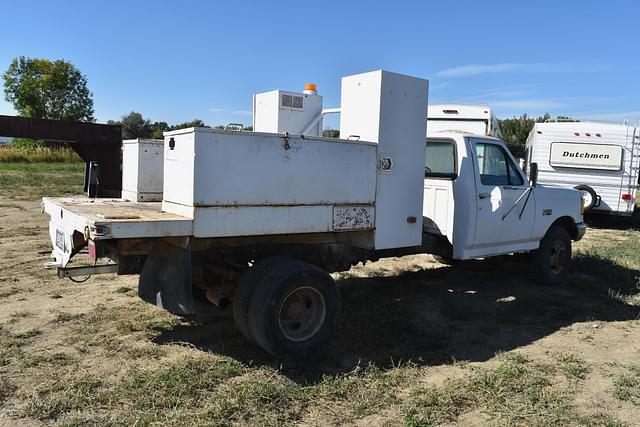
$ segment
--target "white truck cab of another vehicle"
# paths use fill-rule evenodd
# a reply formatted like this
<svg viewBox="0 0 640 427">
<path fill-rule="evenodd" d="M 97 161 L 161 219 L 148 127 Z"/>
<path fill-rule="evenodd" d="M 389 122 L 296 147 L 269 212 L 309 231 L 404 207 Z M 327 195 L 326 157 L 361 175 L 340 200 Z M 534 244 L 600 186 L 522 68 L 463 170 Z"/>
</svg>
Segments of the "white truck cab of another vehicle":
<svg viewBox="0 0 640 427">
<path fill-rule="evenodd" d="M 518 166 L 516 161 L 502 141 L 498 139 L 461 132 L 438 132 L 428 134 L 426 154 L 423 209 L 425 232 L 445 238 L 451 246 L 451 258 L 462 260 L 519 252 L 537 251 L 553 228 L 564 229 L 569 238 L 576 241 L 582 238 L 586 229 L 583 219 L 580 193 L 574 190 L 545 187 L 529 180 Z"/>
<path fill-rule="evenodd" d="M 501 137 L 500 129 L 498 119 L 489 105 L 483 104 L 428 104 L 427 123 L 427 134 L 446 131 L 462 131 L 480 135 Z"/>
</svg>

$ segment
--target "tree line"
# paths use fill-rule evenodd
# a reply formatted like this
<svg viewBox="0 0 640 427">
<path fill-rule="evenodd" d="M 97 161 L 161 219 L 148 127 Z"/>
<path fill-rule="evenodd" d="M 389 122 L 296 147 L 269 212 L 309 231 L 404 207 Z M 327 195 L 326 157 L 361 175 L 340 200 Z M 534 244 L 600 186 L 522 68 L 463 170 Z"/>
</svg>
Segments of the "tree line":
<svg viewBox="0 0 640 427">
<path fill-rule="evenodd" d="M 19 115 L 27 117 L 84 122 L 94 122 L 93 96 L 88 87 L 88 79 L 70 62 L 63 60 L 52 60 L 37 58 L 29 58 L 22 56 L 13 60 L 3 75 L 5 99 L 12 104 Z M 123 139 L 144 138 L 162 139 L 163 132 L 190 127 L 211 127 L 199 119 L 171 125 L 163 121 L 152 121 L 143 117 L 139 112 L 132 111 L 117 120 L 108 120 L 109 124 L 121 124 L 123 131 Z M 535 123 L 547 121 L 552 117 L 546 112 L 543 116 L 532 118 L 527 115 L 499 120 L 503 139 L 509 148 L 516 157 L 523 157 L 527 137 Z M 335 130 L 325 130 L 323 136 L 339 137 L 339 132 Z M 215 128 L 225 128 L 221 124 Z M 561 116 L 557 119 L 570 119 Z M 44 141 L 37 144 L 49 144 Z"/>
<path fill-rule="evenodd" d="M 502 139 L 515 157 L 523 158 L 524 156 L 526 141 L 535 124 L 548 121 L 552 118 L 548 112 L 543 115 L 536 118 L 531 118 L 526 114 L 516 117 L 498 120 L 502 137 Z M 566 116 L 559 116 L 555 119 L 565 121 L 576 121 Z"/>
<path fill-rule="evenodd" d="M 109 120 L 106 124 L 118 124 L 122 126 L 122 135 L 123 139 L 133 139 L 137 138 L 148 139 L 163 139 L 163 132 L 193 127 L 204 127 L 209 128 L 211 127 L 201 120 L 196 118 L 191 121 L 170 125 L 166 122 L 162 121 L 157 121 L 153 122 L 149 119 L 145 119 L 140 112 L 131 111 L 131 112 L 122 116 L 120 120 Z M 224 129 L 225 125 L 218 125 L 213 127 L 219 129 Z M 252 127 L 245 127 L 244 130 L 252 131 Z"/>
<path fill-rule="evenodd" d="M 163 132 L 173 130 L 191 127 L 209 127 L 202 120 L 198 119 L 174 125 L 170 125 L 166 122 L 152 122 L 148 119 L 143 118 L 142 113 L 132 111 L 124 116 L 118 121 L 110 120 L 106 124 L 118 124 L 122 126 L 122 135 L 123 139 L 133 139 L 137 138 L 154 139 L 163 139 Z"/>
</svg>

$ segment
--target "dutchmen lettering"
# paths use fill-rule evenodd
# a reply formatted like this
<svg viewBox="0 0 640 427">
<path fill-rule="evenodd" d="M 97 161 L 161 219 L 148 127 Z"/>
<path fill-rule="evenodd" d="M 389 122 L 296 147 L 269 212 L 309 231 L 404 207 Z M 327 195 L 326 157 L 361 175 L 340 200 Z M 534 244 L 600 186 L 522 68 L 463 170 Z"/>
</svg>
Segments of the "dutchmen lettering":
<svg viewBox="0 0 640 427">
<path fill-rule="evenodd" d="M 564 151 L 562 157 L 569 157 L 571 158 L 575 157 L 580 158 L 601 159 L 609 159 L 610 156 L 607 154 L 594 154 L 587 152 L 582 152 L 584 153 L 578 152 L 572 153 L 568 151 Z"/>
</svg>

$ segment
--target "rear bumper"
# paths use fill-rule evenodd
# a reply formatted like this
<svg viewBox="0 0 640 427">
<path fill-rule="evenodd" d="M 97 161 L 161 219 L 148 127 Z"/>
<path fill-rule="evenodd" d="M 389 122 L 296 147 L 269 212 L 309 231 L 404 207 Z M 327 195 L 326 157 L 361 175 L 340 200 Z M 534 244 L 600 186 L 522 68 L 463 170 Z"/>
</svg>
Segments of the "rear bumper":
<svg viewBox="0 0 640 427">
<path fill-rule="evenodd" d="M 576 235 L 574 239 L 574 241 L 578 241 L 582 239 L 585 234 L 587 229 L 587 225 L 583 222 L 576 224 Z"/>
</svg>

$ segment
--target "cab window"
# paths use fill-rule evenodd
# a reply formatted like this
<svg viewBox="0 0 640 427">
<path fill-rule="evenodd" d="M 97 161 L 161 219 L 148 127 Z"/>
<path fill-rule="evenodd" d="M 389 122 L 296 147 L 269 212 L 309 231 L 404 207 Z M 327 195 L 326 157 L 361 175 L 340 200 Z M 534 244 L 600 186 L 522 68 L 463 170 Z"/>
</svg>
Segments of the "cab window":
<svg viewBox="0 0 640 427">
<path fill-rule="evenodd" d="M 512 160 L 508 156 L 505 151 L 501 146 L 495 144 L 478 142 L 476 145 L 477 160 L 481 183 L 484 185 L 498 186 L 505 185 L 523 185 L 523 180 Z"/>
<path fill-rule="evenodd" d="M 456 155 L 455 146 L 452 141 L 440 140 L 428 140 L 426 144 L 425 157 L 425 177 L 456 179 L 457 174 L 456 165 Z"/>
</svg>

